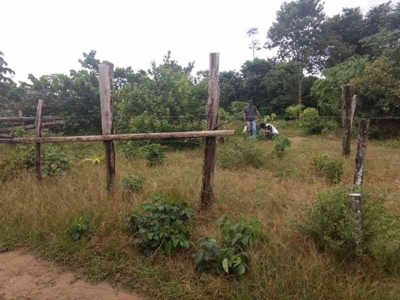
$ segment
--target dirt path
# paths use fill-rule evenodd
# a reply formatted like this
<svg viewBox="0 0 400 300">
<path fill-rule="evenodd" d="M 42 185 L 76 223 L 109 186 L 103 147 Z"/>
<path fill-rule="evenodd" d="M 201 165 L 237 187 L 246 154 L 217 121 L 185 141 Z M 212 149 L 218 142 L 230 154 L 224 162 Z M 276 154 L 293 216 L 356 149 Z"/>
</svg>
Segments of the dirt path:
<svg viewBox="0 0 400 300">
<path fill-rule="evenodd" d="M 55 299 L 62 300 L 141 300 L 142 298 L 136 295 L 132 295 L 118 291 L 106 284 L 93 285 L 78 279 L 71 273 L 62 272 L 52 264 L 48 262 L 40 260 L 32 256 L 23 254 L 19 252 L 0 253 L 0 300 L 51 300 Z"/>
</svg>

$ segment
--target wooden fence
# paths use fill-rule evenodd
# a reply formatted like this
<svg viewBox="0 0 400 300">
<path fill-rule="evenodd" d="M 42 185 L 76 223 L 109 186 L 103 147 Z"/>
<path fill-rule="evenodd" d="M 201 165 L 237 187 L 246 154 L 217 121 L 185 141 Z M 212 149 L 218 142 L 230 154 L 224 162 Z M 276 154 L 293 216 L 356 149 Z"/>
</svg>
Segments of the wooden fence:
<svg viewBox="0 0 400 300">
<path fill-rule="evenodd" d="M 48 143 L 73 142 L 86 142 L 103 141 L 105 150 L 107 190 L 112 193 L 115 183 L 115 175 L 116 171 L 115 162 L 116 156 L 113 140 L 163 139 L 198 138 L 206 137 L 205 148 L 203 174 L 203 179 L 200 196 L 201 208 L 209 208 L 213 202 L 213 187 L 216 152 L 216 137 L 234 135 L 234 130 L 216 130 L 218 126 L 219 86 L 218 80 L 219 76 L 219 53 L 210 53 L 210 60 L 207 114 L 207 131 L 175 132 L 153 133 L 114 134 L 113 128 L 112 99 L 112 80 L 113 72 L 112 67 L 108 64 L 99 64 L 99 84 L 101 108 L 102 135 L 92 136 L 72 136 L 50 137 L 41 137 L 41 128 L 47 125 L 41 121 L 48 120 L 60 124 L 64 122 L 55 117 L 42 117 L 42 111 L 44 100 L 40 99 L 38 103 L 36 117 L 14 117 L 0 118 L 0 121 L 14 122 L 35 121 L 35 125 L 26 125 L 25 129 L 36 128 L 36 134 L 34 138 L 15 138 L 10 135 L 0 135 L 0 143 L 7 144 L 17 144 L 36 143 L 36 175 L 39 180 L 42 178 L 41 173 L 41 143 Z M 9 129 L 0 132 L 13 132 Z"/>
</svg>

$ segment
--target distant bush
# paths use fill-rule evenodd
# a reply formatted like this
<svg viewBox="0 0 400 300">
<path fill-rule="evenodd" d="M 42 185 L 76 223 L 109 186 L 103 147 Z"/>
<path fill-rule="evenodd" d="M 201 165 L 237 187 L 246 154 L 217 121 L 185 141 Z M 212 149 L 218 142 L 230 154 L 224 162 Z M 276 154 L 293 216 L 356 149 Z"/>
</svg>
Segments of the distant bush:
<svg viewBox="0 0 400 300">
<path fill-rule="evenodd" d="M 321 134 L 322 131 L 324 127 L 321 116 L 319 115 L 318 111 L 314 108 L 307 108 L 303 111 L 301 123 L 306 134 Z"/>
<path fill-rule="evenodd" d="M 167 147 L 157 144 L 150 144 L 142 148 L 143 152 L 144 151 L 145 158 L 150 166 L 155 166 L 160 165 L 165 161 L 166 157 L 166 151 Z"/>
<path fill-rule="evenodd" d="M 52 177 L 60 175 L 70 168 L 70 159 L 66 153 L 59 147 L 51 145 L 45 149 L 44 153 L 44 157 L 42 169 L 44 176 L 48 177 Z"/>
<path fill-rule="evenodd" d="M 304 108 L 304 106 L 302 105 L 293 105 L 288 107 L 287 107 L 285 111 L 286 115 L 291 119 L 299 119 L 299 117 L 301 113 Z"/>
<path fill-rule="evenodd" d="M 261 236 L 260 223 L 254 220 L 250 220 L 240 219 L 232 221 L 230 217 L 224 215 L 218 219 L 216 223 L 220 228 L 222 236 L 221 246 L 220 247 L 215 239 L 204 238 L 200 239 L 200 248 L 193 256 L 198 271 L 204 271 L 220 275 L 227 274 L 232 274 L 243 275 L 249 268 L 250 259 L 249 254 L 245 251 L 255 240 Z"/>
<path fill-rule="evenodd" d="M 234 117 L 234 118 L 238 119 L 242 119 L 242 113 L 244 108 L 246 107 L 247 103 L 248 102 L 237 101 L 233 101 L 235 102 L 232 102 L 230 107 L 230 111 Z"/>
<path fill-rule="evenodd" d="M 329 183 L 334 184 L 338 183 L 342 180 L 343 172 L 343 164 L 342 162 L 338 160 L 334 160 L 329 158 L 328 154 L 325 153 L 315 157 L 314 156 L 313 165 L 318 172 L 322 175 L 326 177 L 329 182 Z"/>
<path fill-rule="evenodd" d="M 121 186 L 126 190 L 130 192 L 139 192 L 141 191 L 143 187 L 144 179 L 143 177 L 137 176 L 133 174 L 129 174 L 121 180 Z"/>
<path fill-rule="evenodd" d="M 178 249 L 183 248 L 187 249 L 190 245 L 189 238 L 190 238 L 191 220 L 194 216 L 194 212 L 185 202 L 179 201 L 172 197 L 167 195 L 156 195 L 150 200 L 143 203 L 142 207 L 142 211 L 132 213 L 127 220 L 128 229 L 134 236 L 133 244 L 137 247 L 144 251 L 155 251 L 160 248 L 168 254 Z"/>
<path fill-rule="evenodd" d="M 140 148 L 144 145 L 140 143 L 142 142 L 134 141 L 126 141 L 122 142 L 118 142 L 117 147 L 117 149 L 123 153 L 126 158 L 132 160 L 137 158 L 140 152 Z"/>
<path fill-rule="evenodd" d="M 317 200 L 306 212 L 306 218 L 304 224 L 300 225 L 300 229 L 305 233 L 311 236 L 316 246 L 319 250 L 332 252 L 342 258 L 350 258 L 365 254 L 371 255 L 374 257 L 386 267 L 391 270 L 398 270 L 399 266 L 400 250 L 400 237 L 398 234 L 400 227 L 399 217 L 392 214 L 385 207 L 383 201 L 379 200 L 373 200 L 367 193 L 363 193 L 362 204 L 362 216 L 363 220 L 361 237 L 363 238 L 361 242 L 357 247 L 354 222 L 351 216 L 348 193 L 339 189 L 334 189 L 321 192 L 317 195 Z"/>
<path fill-rule="evenodd" d="M 246 168 L 250 167 L 259 168 L 265 167 L 267 160 L 267 156 L 264 148 L 259 146 L 254 140 L 249 140 L 245 141 L 236 142 L 231 144 L 227 144 L 217 152 L 217 164 L 223 168 L 233 169 Z"/>
</svg>

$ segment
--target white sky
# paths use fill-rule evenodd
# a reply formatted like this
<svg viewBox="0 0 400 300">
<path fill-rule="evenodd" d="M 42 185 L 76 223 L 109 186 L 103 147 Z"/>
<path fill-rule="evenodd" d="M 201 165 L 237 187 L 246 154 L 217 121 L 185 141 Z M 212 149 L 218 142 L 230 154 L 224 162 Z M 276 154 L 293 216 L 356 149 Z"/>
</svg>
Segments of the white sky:
<svg viewBox="0 0 400 300">
<path fill-rule="evenodd" d="M 16 73 L 14 80 L 27 80 L 27 74 L 32 73 L 36 76 L 54 73 L 68 73 L 70 69 L 80 69 L 78 59 L 82 57 L 82 52 L 88 52 L 92 49 L 97 50 L 97 57 L 102 60 L 108 60 L 120 67 L 132 66 L 135 71 L 139 69 L 148 69 L 151 61 L 161 62 L 163 55 L 172 50 L 172 58 L 185 65 L 190 61 L 195 61 L 196 70 L 208 68 L 208 56 L 210 52 L 220 52 L 220 70 L 239 69 L 244 61 L 252 58 L 252 52 L 248 47 L 249 40 L 245 32 L 251 27 L 258 27 L 260 32 L 260 41 L 264 40 L 269 27 L 275 19 L 276 13 L 283 1 L 259 0 L 140 0 L 115 0 L 111 1 L 93 0 L 0 0 L 0 8 L 2 28 L 0 34 L 0 49 L 9 65 Z M 343 7 L 361 7 L 364 12 L 370 7 L 385 2 L 384 0 L 325 0 L 325 11 L 328 16 L 339 13 Z M 266 57 L 271 54 L 265 50 L 258 52 L 258 57 Z"/>
</svg>

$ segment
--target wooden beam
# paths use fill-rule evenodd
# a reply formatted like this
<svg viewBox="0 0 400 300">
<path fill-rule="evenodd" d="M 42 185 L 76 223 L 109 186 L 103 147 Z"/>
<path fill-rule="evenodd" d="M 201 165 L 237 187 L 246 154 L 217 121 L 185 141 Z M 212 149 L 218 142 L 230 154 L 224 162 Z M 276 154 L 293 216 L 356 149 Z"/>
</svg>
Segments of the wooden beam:
<svg viewBox="0 0 400 300">
<path fill-rule="evenodd" d="M 7 122 L 21 122 L 36 121 L 36 117 L 0 117 L 0 121 Z M 42 121 L 47 121 L 58 120 L 62 119 L 60 117 L 50 116 L 42 116 Z"/>
<path fill-rule="evenodd" d="M 200 205 L 202 209 L 206 209 L 212 206 L 213 200 L 213 188 L 216 153 L 216 137 L 207 136 L 205 142 L 205 150 L 203 166 L 203 178 L 200 199 Z M 212 130 L 217 127 L 218 121 L 219 91 L 219 53 L 210 53 L 209 69 L 208 90 L 207 117 L 207 129 Z"/>
<path fill-rule="evenodd" d="M 101 109 L 101 113 L 102 131 L 103 135 L 109 135 L 113 134 L 112 113 L 112 67 L 108 64 L 99 64 L 99 85 L 100 93 Z M 115 153 L 114 144 L 112 140 L 108 141 L 104 141 L 106 167 L 107 189 L 109 192 L 113 192 L 115 177 Z"/>
<path fill-rule="evenodd" d="M 3 138 L 10 139 L 14 137 L 11 135 L 0 134 L 0 138 Z"/>
<path fill-rule="evenodd" d="M 359 124 L 357 150 L 355 162 L 354 181 L 354 185 L 357 186 L 362 186 L 365 167 L 365 162 L 367 142 L 368 138 L 369 120 L 361 120 Z"/>
<path fill-rule="evenodd" d="M 344 132 L 343 131 L 342 150 L 342 155 L 349 156 L 351 151 L 351 127 L 352 123 L 351 121 L 352 93 L 352 89 L 351 85 L 344 85 L 342 88 L 342 124 Z"/>
<path fill-rule="evenodd" d="M 0 128 L 0 133 L 8 133 L 12 131 L 22 127 L 26 130 L 33 129 L 36 127 L 36 124 L 31 124 L 33 125 L 16 126 L 4 128 Z M 62 120 L 58 120 L 60 121 L 46 122 L 48 123 L 42 123 L 42 128 L 45 127 L 50 127 L 60 125 L 64 125 L 66 121 Z"/>
<path fill-rule="evenodd" d="M 41 137 L 42 119 L 42 111 L 44 99 L 39 99 L 37 107 L 36 122 L 35 124 L 36 128 L 36 137 L 39 138 Z M 41 145 L 40 143 L 36 143 L 36 158 L 35 162 L 36 172 L 37 179 L 40 180 L 42 179 L 41 170 Z"/>
<path fill-rule="evenodd" d="M 214 131 L 200 131 L 178 132 L 149 133 L 123 134 L 104 135 L 84 136 L 68 136 L 52 137 L 30 138 L 20 138 L 0 139 L 0 143 L 15 144 L 42 143 L 51 143 L 74 142 L 95 142 L 102 141 L 125 140 L 159 139 L 169 139 L 192 138 L 214 137 L 227 136 L 233 136 L 235 132 L 234 130 L 218 130 Z"/>
</svg>

